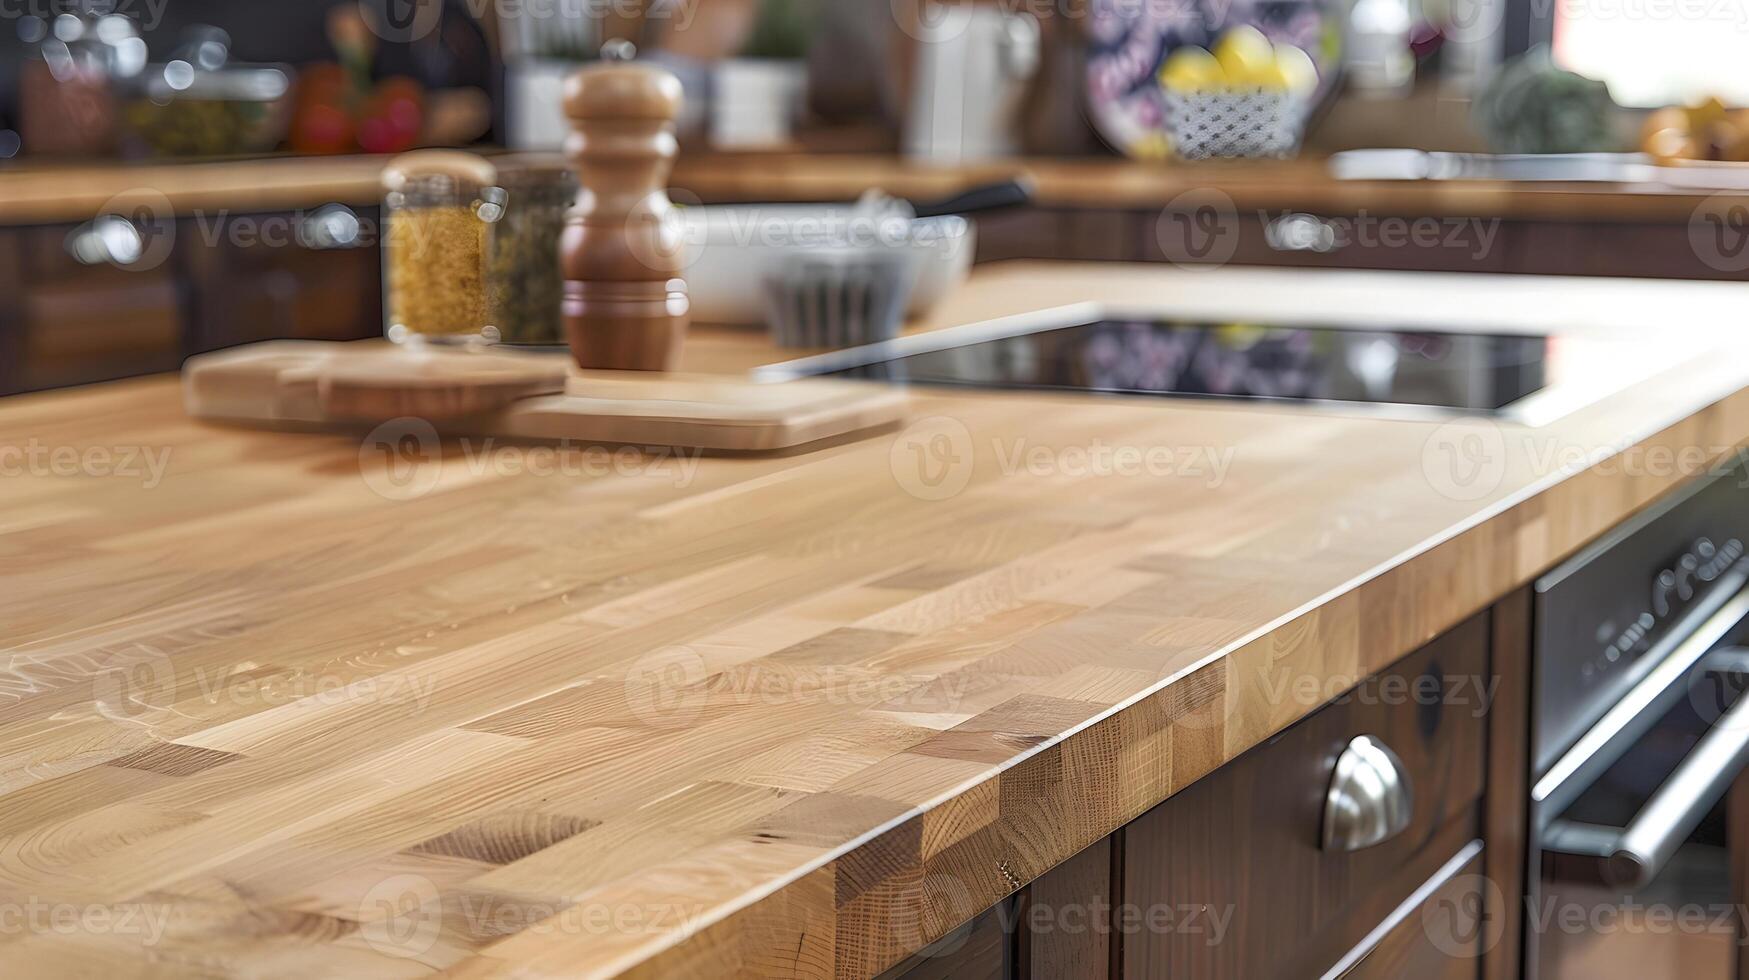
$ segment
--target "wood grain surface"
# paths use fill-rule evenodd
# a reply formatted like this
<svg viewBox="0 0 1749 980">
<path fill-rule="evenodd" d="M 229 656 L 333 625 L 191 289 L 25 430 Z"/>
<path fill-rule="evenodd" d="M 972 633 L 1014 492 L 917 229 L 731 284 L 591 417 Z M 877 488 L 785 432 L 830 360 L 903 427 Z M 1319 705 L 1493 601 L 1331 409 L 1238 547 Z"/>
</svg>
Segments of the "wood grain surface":
<svg viewBox="0 0 1749 980">
<path fill-rule="evenodd" d="M 1472 216 L 1526 219 L 1689 222 L 1709 193 L 1656 183 L 1631 184 L 1492 181 L 1340 181 L 1330 177 L 1321 160 L 1263 161 L 1160 165 L 1108 158 L 1072 159 L 1029 158 L 954 166 L 920 164 L 885 155 L 761 154 L 694 154 L 679 159 L 671 182 L 678 202 L 851 201 L 873 186 L 903 198 L 943 198 L 981 183 L 1024 175 L 1034 183 L 1036 202 L 1047 207 L 1159 209 L 1186 191 L 1216 189 L 1228 195 L 1240 209 L 1298 209 L 1333 214 Z M 141 207 L 169 207 L 175 214 L 305 209 L 332 202 L 361 206 L 379 203 L 381 157 L 279 158 L 171 165 L 28 166 L 0 171 L 0 225 L 86 220 L 100 212 L 131 213 Z"/>
<path fill-rule="evenodd" d="M 711 374 L 656 373 L 643 371 L 573 371 L 566 353 L 401 349 L 379 342 L 280 341 L 261 342 L 189 358 L 182 371 L 185 410 L 200 419 L 268 427 L 352 431 L 374 425 L 416 423 L 410 430 L 439 434 L 742 452 L 788 450 L 823 441 L 861 437 L 903 421 L 909 399 L 903 390 L 814 377 L 777 384 Z"/>
<path fill-rule="evenodd" d="M 920 396 L 913 425 L 892 435 L 780 459 L 702 459 L 617 451 L 558 460 L 479 441 L 415 453 L 346 436 L 232 431 L 189 421 L 170 378 L 121 383 L 0 403 L 0 538 L 0 611 L 8 666 L 0 678 L 0 946 L 7 975 L 137 977 L 459 976 L 856 977 L 880 971 L 1507 592 L 1749 437 L 1749 357 L 1711 355 L 1534 431 L 1501 423 L 1498 476 L 1475 495 L 1436 476 L 1441 424 L 1231 405 L 990 394 Z M 1395 311 L 1411 296 L 1433 308 L 1530 319 L 1659 309 L 1658 338 L 1673 345 L 1740 308 L 1742 290 L 1449 277 L 1021 266 L 984 272 L 939 315 L 962 318 L 1100 297 Z M 695 336 L 689 368 L 735 370 L 772 356 L 751 334 Z M 1171 472 L 1103 473 L 1078 463 L 1099 447 L 1172 447 Z"/>
<path fill-rule="evenodd" d="M 1467 216 L 1536 219 L 1689 222 L 1710 192 L 1656 183 L 1520 182 L 1493 180 L 1397 181 L 1335 179 L 1323 160 L 1148 163 L 1102 157 L 1066 159 L 1033 158 L 944 166 L 867 155 L 797 155 L 724 155 L 682 160 L 673 177 L 674 188 L 705 201 L 853 200 L 867 187 L 879 187 L 896 196 L 923 199 L 944 197 L 980 183 L 1023 177 L 1033 182 L 1036 204 L 1058 208 L 1159 209 L 1190 191 L 1204 193 L 1192 207 L 1207 203 L 1208 190 L 1227 194 L 1239 210 L 1294 209 L 1330 214 Z"/>
<path fill-rule="evenodd" d="M 201 211 L 208 214 L 307 209 L 330 203 L 375 206 L 382 199 L 381 170 L 389 156 L 285 157 L 155 165 L 104 163 L 65 165 L 30 164 L 0 172 L 0 224 L 32 224 L 87 220 L 100 213 L 139 215 L 160 219 Z"/>
</svg>

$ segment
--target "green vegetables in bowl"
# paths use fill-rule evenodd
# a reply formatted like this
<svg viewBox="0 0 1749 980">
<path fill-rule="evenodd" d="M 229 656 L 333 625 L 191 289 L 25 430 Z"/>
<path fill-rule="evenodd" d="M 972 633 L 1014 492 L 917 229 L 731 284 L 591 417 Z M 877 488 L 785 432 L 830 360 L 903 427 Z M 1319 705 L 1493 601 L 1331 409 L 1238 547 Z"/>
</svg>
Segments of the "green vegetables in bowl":
<svg viewBox="0 0 1749 980">
<path fill-rule="evenodd" d="M 150 72 L 144 90 L 125 104 L 122 112 L 130 151 L 138 155 L 175 156 L 217 156 L 267 152 L 282 140 L 289 118 L 290 70 L 276 66 L 226 68 L 210 71 L 192 71 L 179 75 L 174 65 Z"/>
<path fill-rule="evenodd" d="M 1623 141 L 1616 129 L 1617 108 L 1604 82 L 1555 67 L 1547 49 L 1537 47 L 1505 66 L 1482 94 L 1475 107 L 1477 125 L 1494 149 L 1506 153 L 1568 153 L 1601 152 L 1620 149 Z"/>
</svg>

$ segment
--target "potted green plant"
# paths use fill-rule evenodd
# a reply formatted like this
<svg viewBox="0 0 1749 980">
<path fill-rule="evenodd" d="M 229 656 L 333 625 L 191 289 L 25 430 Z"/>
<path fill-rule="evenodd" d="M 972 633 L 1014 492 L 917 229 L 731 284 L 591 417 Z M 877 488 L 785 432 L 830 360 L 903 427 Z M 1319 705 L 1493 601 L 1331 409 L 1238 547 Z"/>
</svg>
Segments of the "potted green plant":
<svg viewBox="0 0 1749 980">
<path fill-rule="evenodd" d="M 728 148 L 750 148 L 782 145 L 790 139 L 793 124 L 805 100 L 807 76 L 806 58 L 807 48 L 818 13 L 817 0 L 762 0 L 747 40 L 737 56 L 720 62 L 714 75 L 710 132 L 713 145 Z"/>
</svg>

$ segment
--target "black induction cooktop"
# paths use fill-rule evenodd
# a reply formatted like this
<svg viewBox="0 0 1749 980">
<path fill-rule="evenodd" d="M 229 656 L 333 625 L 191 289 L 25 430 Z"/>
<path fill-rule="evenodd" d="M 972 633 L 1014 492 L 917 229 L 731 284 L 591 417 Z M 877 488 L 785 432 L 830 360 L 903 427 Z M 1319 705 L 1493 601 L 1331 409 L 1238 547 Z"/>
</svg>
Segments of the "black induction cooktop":
<svg viewBox="0 0 1749 980">
<path fill-rule="evenodd" d="M 918 384 L 1023 389 L 1063 389 L 1109 393 L 1422 406 L 1492 414 L 1546 390 L 1558 337 L 1442 331 L 1101 316 L 1007 331 L 960 328 L 831 353 L 764 369 L 765 376 L 833 376 Z"/>
</svg>

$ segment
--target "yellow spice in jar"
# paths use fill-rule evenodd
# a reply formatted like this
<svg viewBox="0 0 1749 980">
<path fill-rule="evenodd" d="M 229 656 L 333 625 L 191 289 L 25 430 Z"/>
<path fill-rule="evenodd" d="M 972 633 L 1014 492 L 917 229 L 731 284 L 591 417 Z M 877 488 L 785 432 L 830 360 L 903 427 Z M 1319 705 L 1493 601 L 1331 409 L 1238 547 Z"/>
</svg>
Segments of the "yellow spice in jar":
<svg viewBox="0 0 1749 980">
<path fill-rule="evenodd" d="M 391 214 L 386 245 L 390 323 L 403 325 L 415 334 L 453 335 L 478 333 L 486 323 L 487 305 L 484 277 L 485 223 L 468 206 L 409 207 Z"/>
</svg>

